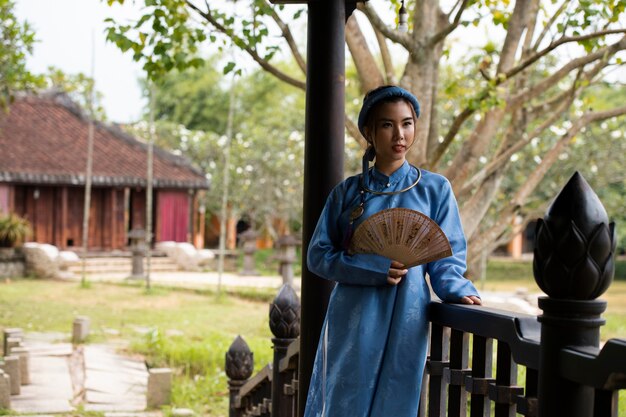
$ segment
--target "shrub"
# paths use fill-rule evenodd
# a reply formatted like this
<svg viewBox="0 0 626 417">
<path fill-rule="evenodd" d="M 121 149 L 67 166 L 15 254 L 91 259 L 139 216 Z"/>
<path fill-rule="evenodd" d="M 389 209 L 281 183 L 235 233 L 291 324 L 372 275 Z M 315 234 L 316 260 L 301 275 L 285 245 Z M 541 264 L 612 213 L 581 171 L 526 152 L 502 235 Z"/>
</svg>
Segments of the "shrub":
<svg viewBox="0 0 626 417">
<path fill-rule="evenodd" d="M 0 247 L 9 248 L 17 246 L 24 242 L 26 238 L 30 235 L 31 231 L 30 223 L 25 219 L 13 213 L 10 213 L 6 215 L 0 215 Z"/>
</svg>

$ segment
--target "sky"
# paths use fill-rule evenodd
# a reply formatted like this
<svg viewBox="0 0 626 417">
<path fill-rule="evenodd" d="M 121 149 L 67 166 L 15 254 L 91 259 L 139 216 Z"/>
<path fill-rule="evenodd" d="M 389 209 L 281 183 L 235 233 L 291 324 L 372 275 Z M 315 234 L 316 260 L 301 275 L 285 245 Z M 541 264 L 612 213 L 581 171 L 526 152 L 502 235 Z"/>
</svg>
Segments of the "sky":
<svg viewBox="0 0 626 417">
<path fill-rule="evenodd" d="M 139 119 L 145 106 L 138 80 L 144 76 L 141 66 L 133 61 L 130 53 L 123 54 L 114 44 L 106 42 L 104 18 L 111 17 L 120 20 L 129 19 L 138 14 L 138 6 L 133 6 L 131 1 L 127 1 L 128 5 L 116 5 L 109 7 L 104 0 L 16 0 L 15 12 L 19 21 L 28 21 L 34 31 L 37 42 L 32 55 L 27 58 L 27 66 L 30 71 L 36 73 L 45 73 L 50 65 L 58 68 L 69 74 L 83 73 L 92 77 L 92 49 L 95 49 L 93 74 L 96 84 L 96 89 L 104 95 L 102 104 L 110 121 L 120 123 L 132 122 Z"/>
</svg>

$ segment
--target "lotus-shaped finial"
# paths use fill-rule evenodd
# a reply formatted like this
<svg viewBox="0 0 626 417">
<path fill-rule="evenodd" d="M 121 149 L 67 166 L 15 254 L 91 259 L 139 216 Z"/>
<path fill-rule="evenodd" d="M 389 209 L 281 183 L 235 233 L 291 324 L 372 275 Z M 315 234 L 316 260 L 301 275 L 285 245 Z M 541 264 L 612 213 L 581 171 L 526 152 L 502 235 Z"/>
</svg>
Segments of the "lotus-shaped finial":
<svg viewBox="0 0 626 417">
<path fill-rule="evenodd" d="M 544 219 L 538 219 L 536 232 L 533 268 L 536 282 L 547 295 L 553 298 L 583 300 L 592 300 L 604 293 L 612 281 L 615 269 L 614 260 L 616 243 L 614 222 L 609 224 L 607 213 L 598 197 L 581 175 L 576 172 L 550 206 Z"/>
</svg>

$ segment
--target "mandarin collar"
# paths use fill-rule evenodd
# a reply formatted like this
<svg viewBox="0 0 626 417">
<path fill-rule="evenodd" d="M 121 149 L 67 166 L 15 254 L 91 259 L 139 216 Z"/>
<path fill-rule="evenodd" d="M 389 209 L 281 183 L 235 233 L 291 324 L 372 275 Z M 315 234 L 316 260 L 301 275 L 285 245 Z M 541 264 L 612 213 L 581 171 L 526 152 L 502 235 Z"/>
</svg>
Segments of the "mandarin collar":
<svg viewBox="0 0 626 417">
<path fill-rule="evenodd" d="M 405 160 L 401 167 L 388 176 L 381 172 L 374 166 L 371 172 L 372 173 L 371 177 L 375 182 L 383 184 L 394 185 L 396 184 L 406 177 L 410 171 L 410 164 Z"/>
</svg>

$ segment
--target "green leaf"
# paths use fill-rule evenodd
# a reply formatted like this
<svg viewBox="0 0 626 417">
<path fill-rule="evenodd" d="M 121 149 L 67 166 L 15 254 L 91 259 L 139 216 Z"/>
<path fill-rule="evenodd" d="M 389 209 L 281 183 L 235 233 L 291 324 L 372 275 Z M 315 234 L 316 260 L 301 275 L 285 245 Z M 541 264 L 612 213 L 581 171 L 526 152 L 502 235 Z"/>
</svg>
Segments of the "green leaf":
<svg viewBox="0 0 626 417">
<path fill-rule="evenodd" d="M 223 74 L 225 75 L 231 72 L 235 68 L 236 64 L 233 62 L 228 62 L 223 69 Z"/>
</svg>

